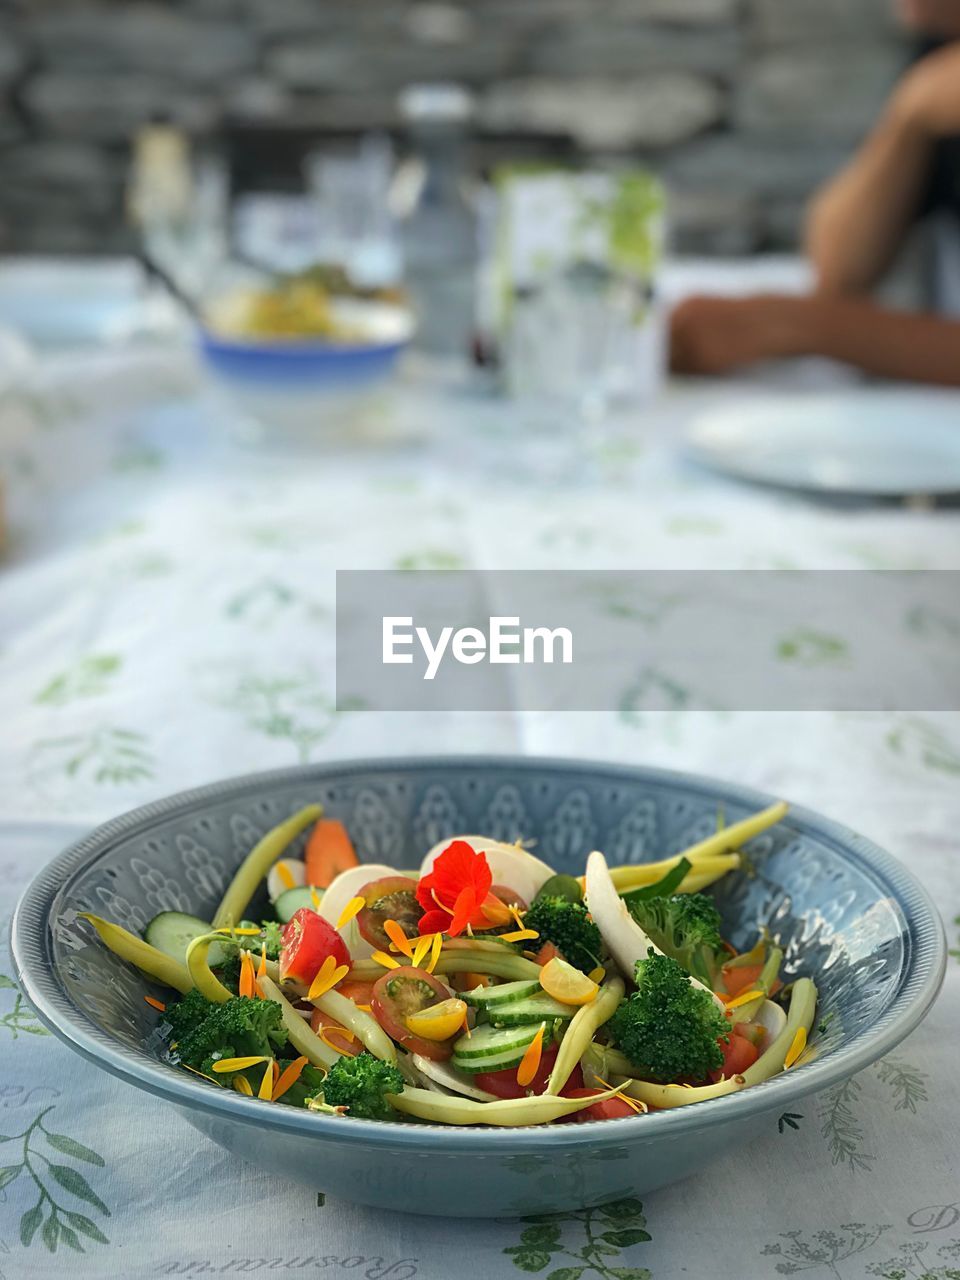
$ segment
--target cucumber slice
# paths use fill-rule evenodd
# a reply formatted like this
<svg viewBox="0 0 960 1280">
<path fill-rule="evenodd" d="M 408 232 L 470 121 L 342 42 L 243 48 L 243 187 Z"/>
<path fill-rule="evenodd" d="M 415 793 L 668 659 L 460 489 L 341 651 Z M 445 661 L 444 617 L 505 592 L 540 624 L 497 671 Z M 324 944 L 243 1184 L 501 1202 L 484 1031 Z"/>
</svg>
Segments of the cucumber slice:
<svg viewBox="0 0 960 1280">
<path fill-rule="evenodd" d="M 517 1027 L 545 1020 L 549 1023 L 557 1020 L 570 1021 L 577 1011 L 574 1007 L 560 1003 L 542 991 L 539 995 L 488 1008 L 487 1015 L 492 1026 L 499 1028 Z"/>
<path fill-rule="evenodd" d="M 277 916 L 282 922 L 287 923 L 299 909 L 305 907 L 315 910 L 314 895 L 321 900 L 324 892 L 306 885 L 286 890 L 278 897 L 274 905 Z"/>
<path fill-rule="evenodd" d="M 472 991 L 460 993 L 460 998 L 469 1005 L 478 1009 L 488 1009 L 524 999 L 543 990 L 538 979 L 525 979 L 498 984 L 487 987 L 478 987 Z"/>
<path fill-rule="evenodd" d="M 540 1024 L 528 1025 L 506 1029 L 493 1027 L 487 1024 L 476 1027 L 470 1035 L 463 1034 L 454 1044 L 453 1051 L 456 1058 L 464 1060 L 485 1060 L 519 1049 L 520 1056 L 536 1035 Z"/>
<path fill-rule="evenodd" d="M 517 1067 L 521 1063 L 527 1046 L 523 1046 L 503 1054 L 492 1055 L 486 1058 L 460 1058 L 455 1055 L 449 1060 L 451 1066 L 461 1073 L 468 1075 L 477 1075 L 482 1073 L 499 1071 Z"/>
<path fill-rule="evenodd" d="M 197 937 L 211 932 L 213 928 L 211 924 L 189 914 L 175 911 L 164 911 L 153 917 L 147 925 L 144 934 L 145 941 L 173 959 L 183 962 L 188 945 Z M 209 948 L 207 960 L 211 967 L 221 964 L 231 953 L 231 946 L 214 943 Z"/>
</svg>

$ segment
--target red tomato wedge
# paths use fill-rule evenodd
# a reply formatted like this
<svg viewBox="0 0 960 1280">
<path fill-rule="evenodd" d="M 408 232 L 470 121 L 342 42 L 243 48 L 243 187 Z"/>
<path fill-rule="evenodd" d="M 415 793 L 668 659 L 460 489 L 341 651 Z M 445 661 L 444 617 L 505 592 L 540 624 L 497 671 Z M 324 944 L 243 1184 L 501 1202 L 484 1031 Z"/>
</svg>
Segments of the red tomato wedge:
<svg viewBox="0 0 960 1280">
<path fill-rule="evenodd" d="M 346 979 L 339 983 L 336 989 L 338 993 L 360 1005 L 371 1006 L 373 982 Z"/>
<path fill-rule="evenodd" d="M 726 1043 L 723 1039 L 717 1040 L 724 1057 L 722 1069 L 712 1073 L 712 1079 L 718 1080 L 721 1074 L 728 1078 L 740 1074 L 752 1065 L 759 1058 L 759 1050 L 750 1040 L 734 1031 Z"/>
<path fill-rule="evenodd" d="M 760 963 L 731 968 L 725 967 L 722 971 L 723 982 L 728 996 L 733 997 L 752 989 L 758 981 L 763 967 Z"/>
<path fill-rule="evenodd" d="M 329 922 L 309 908 L 300 908 L 286 926 L 281 936 L 281 949 L 279 967 L 281 982 L 289 977 L 308 986 L 313 980 L 325 960 L 331 955 L 338 965 L 349 965 L 351 961 L 350 953 L 340 934 Z"/>
<path fill-rule="evenodd" d="M 557 1123 L 581 1123 L 594 1120 L 606 1120 L 635 1117 L 638 1113 L 625 1101 L 621 1098 L 613 1096 L 605 1099 L 569 1116 L 561 1117 Z M 582 1087 L 571 1089 L 566 1088 L 562 1091 L 564 1097 L 583 1098 L 603 1094 L 604 1090 Z"/>
<path fill-rule="evenodd" d="M 323 1038 L 328 1045 L 339 1053 L 350 1056 L 356 1056 L 364 1047 L 357 1037 L 348 1033 L 341 1023 L 319 1010 L 314 1010 L 310 1020 L 311 1029 L 319 1035 L 323 1031 Z"/>
<path fill-rule="evenodd" d="M 376 880 L 360 889 L 358 896 L 364 898 L 366 903 L 357 916 L 357 923 L 361 936 L 372 945 L 384 951 L 389 949 L 391 941 L 383 928 L 385 921 L 392 919 L 397 922 L 407 937 L 417 939 L 419 932 L 419 923 L 424 911 L 416 897 L 417 882 L 409 877 L 393 876 Z"/>
<path fill-rule="evenodd" d="M 517 1083 L 517 1067 L 494 1072 L 480 1073 L 473 1077 L 476 1085 L 500 1098 L 516 1099 L 524 1097 L 531 1093 L 542 1093 L 545 1089 L 557 1057 L 558 1047 L 553 1046 L 543 1050 L 538 1069 L 530 1084 L 524 1087 Z M 561 1092 L 564 1096 L 568 1096 L 568 1089 L 582 1087 L 584 1081 L 579 1064 L 574 1070 L 567 1084 Z"/>
<path fill-rule="evenodd" d="M 338 874 L 360 864 L 356 852 L 344 825 L 340 820 L 321 818 L 317 822 L 307 842 L 304 857 L 306 868 L 306 884 L 326 889 Z"/>
<path fill-rule="evenodd" d="M 444 1061 L 451 1056 L 453 1039 L 436 1042 L 414 1035 L 405 1023 L 408 1016 L 448 999 L 449 993 L 439 980 L 425 970 L 408 966 L 387 970 L 374 984 L 371 1003 L 373 1013 L 382 1028 L 390 1037 L 409 1051 L 437 1061 Z"/>
</svg>

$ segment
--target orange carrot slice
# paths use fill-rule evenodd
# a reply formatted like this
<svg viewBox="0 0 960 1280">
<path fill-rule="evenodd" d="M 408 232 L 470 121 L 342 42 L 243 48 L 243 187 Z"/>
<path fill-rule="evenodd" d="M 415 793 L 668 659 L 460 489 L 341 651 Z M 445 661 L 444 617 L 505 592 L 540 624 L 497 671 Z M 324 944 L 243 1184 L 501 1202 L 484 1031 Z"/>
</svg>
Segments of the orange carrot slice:
<svg viewBox="0 0 960 1280">
<path fill-rule="evenodd" d="M 319 888 L 326 888 L 338 874 L 359 864 L 359 859 L 343 823 L 336 819 L 318 819 L 305 848 L 306 884 Z"/>
</svg>

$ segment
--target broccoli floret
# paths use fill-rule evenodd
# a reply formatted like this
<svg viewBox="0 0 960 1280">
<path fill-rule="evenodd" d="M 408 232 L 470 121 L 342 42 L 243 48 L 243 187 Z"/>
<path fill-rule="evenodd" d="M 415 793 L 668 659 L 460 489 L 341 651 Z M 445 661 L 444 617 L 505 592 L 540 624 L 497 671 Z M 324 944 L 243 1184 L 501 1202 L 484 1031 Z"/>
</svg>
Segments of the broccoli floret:
<svg viewBox="0 0 960 1280">
<path fill-rule="evenodd" d="M 625 900 L 634 918 L 656 947 L 675 960 L 688 972 L 713 989 L 721 966 L 729 957 L 720 934 L 720 916 L 712 900 L 701 892 L 664 897 L 631 900 L 630 895 L 625 895 Z"/>
<path fill-rule="evenodd" d="M 647 958 L 636 963 L 636 991 L 621 1004 L 607 1025 L 609 1036 L 646 1079 L 662 1083 L 702 1081 L 722 1065 L 723 1055 L 717 1039 L 729 1036 L 729 1025 L 708 992 L 692 985 L 679 963 L 667 955 L 659 955 L 651 949 Z"/>
<path fill-rule="evenodd" d="M 351 1116 L 380 1120 L 396 1119 L 396 1113 L 386 1099 L 386 1094 L 398 1094 L 403 1090 L 404 1080 L 398 1068 L 373 1056 L 366 1051 L 352 1057 L 342 1056 L 329 1070 L 323 1084 L 323 1099 L 328 1106 L 345 1107 Z"/>
<path fill-rule="evenodd" d="M 234 997 L 222 1003 L 208 1001 L 194 989 L 167 1010 L 166 1017 L 172 1028 L 172 1040 L 176 1045 L 176 1053 L 181 1063 L 205 1074 L 211 1074 L 213 1062 L 221 1058 L 254 1056 L 275 1058 L 286 1045 L 287 1037 L 282 1021 L 281 1007 L 277 1002 L 251 997 Z M 217 1082 L 228 1086 L 232 1080 L 232 1073 L 225 1073 L 222 1077 L 213 1075 Z"/>
<path fill-rule="evenodd" d="M 280 921 L 265 921 L 259 924 L 255 921 L 243 920 L 240 926 L 248 928 L 257 928 L 261 931 L 256 935 L 238 935 L 237 940 L 241 949 L 249 950 L 259 955 L 265 943 L 267 959 L 278 960 L 281 949 L 281 937 L 285 927 Z"/>
<path fill-rule="evenodd" d="M 557 896 L 547 896 L 536 899 L 523 917 L 524 927 L 537 931 L 541 943 L 552 942 L 568 962 L 586 973 L 600 964 L 602 945 L 600 930 L 590 917 L 584 904 Z"/>
</svg>

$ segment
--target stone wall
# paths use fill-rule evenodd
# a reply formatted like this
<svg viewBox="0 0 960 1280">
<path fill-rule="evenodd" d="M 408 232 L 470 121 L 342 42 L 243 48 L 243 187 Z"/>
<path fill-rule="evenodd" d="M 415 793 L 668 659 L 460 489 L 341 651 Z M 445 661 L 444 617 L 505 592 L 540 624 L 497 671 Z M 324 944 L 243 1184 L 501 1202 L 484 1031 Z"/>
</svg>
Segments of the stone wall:
<svg viewBox="0 0 960 1280">
<path fill-rule="evenodd" d="M 905 59 L 905 46 L 890 17 L 890 0 L 422 0 L 184 0 L 178 3 L 94 2 L 90 0 L 0 0 L 0 250 L 105 251 L 123 245 L 122 189 L 128 138 L 138 122 L 163 109 L 199 133 L 215 132 L 227 118 L 314 123 L 319 133 L 395 124 L 395 92 L 413 79 L 455 78 L 471 84 L 478 92 L 484 162 L 515 154 L 522 137 L 524 154 L 615 154 L 636 157 L 658 168 L 671 187 L 675 243 L 693 251 L 738 252 L 792 244 L 805 197 L 861 137 Z"/>
</svg>

